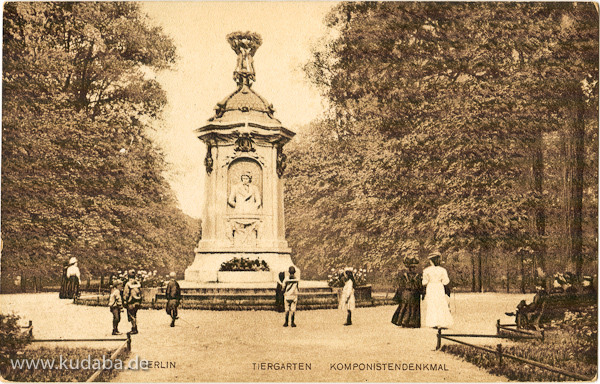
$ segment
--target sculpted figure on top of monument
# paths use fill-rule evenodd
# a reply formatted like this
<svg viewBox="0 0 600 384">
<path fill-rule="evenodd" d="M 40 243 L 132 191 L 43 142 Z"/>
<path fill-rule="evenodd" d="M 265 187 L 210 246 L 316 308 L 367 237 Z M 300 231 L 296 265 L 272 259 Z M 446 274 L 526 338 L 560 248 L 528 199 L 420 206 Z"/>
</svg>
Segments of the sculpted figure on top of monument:
<svg viewBox="0 0 600 384">
<path fill-rule="evenodd" d="M 234 80 L 239 84 L 251 85 L 250 81 L 255 81 L 255 72 L 253 62 L 253 57 L 257 49 L 262 43 L 262 39 L 259 34 L 248 32 L 234 32 L 226 36 L 232 48 L 236 53 L 238 55 L 236 68 L 234 72 Z"/>
<path fill-rule="evenodd" d="M 262 203 L 259 188 L 252 184 L 252 177 L 249 172 L 245 172 L 240 176 L 241 182 L 232 187 L 228 200 L 228 204 L 235 209 L 235 213 L 243 214 L 256 213 Z"/>
</svg>

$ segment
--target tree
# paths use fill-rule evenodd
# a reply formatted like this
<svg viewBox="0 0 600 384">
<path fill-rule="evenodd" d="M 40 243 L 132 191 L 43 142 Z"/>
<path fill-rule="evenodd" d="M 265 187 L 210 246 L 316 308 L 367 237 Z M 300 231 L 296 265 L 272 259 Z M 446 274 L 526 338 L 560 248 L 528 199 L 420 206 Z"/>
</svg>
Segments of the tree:
<svg viewBox="0 0 600 384">
<path fill-rule="evenodd" d="M 25 268 L 44 275 L 60 273 L 65 258 L 77 256 L 83 269 L 97 274 L 120 268 L 182 269 L 193 257 L 193 234 L 198 224 L 192 223 L 176 208 L 176 201 L 163 175 L 167 167 L 159 148 L 145 136 L 167 101 L 163 90 L 148 74 L 171 67 L 176 58 L 174 44 L 141 13 L 138 4 L 130 2 L 70 3 L 51 2 L 47 3 L 6 3 L 4 14 L 2 176 L 3 272 Z"/>
<path fill-rule="evenodd" d="M 566 84 L 559 72 L 574 70 L 577 62 L 569 63 L 559 60 L 561 50 L 570 46 L 568 32 L 570 5 L 547 3 L 355 3 L 341 3 L 329 16 L 329 26 L 338 33 L 319 50 L 305 68 L 310 79 L 322 89 L 332 106 L 331 121 L 314 127 L 337 143 L 339 167 L 331 163 L 330 174 L 337 177 L 344 167 L 360 180 L 358 189 L 370 204 L 357 205 L 356 216 L 363 220 L 373 214 L 379 221 L 365 223 L 366 232 L 385 243 L 388 254 L 400 251 L 401 247 L 396 234 L 419 240 L 422 249 L 438 247 L 453 252 L 468 250 L 473 256 L 473 289 L 482 290 L 482 266 L 492 250 L 500 248 L 511 254 L 524 247 L 536 248 L 538 264 L 545 265 L 545 207 L 543 134 L 559 129 L 569 108 L 560 107 L 555 101 L 561 100 L 560 86 L 554 87 L 554 82 Z M 589 13 L 590 7 L 580 7 L 581 18 L 589 22 L 580 29 L 574 56 L 586 56 L 586 68 L 594 74 L 593 51 L 597 52 L 597 39 Z M 308 161 L 319 159 L 313 154 L 330 148 L 323 146 L 311 150 Z M 333 201 L 341 212 L 347 201 Z M 344 179 L 333 179 L 347 192 Z M 373 249 L 367 247 L 364 258 L 368 260 Z M 319 196 L 304 189 L 309 196 Z M 328 232 L 321 227 L 319 234 Z"/>
</svg>

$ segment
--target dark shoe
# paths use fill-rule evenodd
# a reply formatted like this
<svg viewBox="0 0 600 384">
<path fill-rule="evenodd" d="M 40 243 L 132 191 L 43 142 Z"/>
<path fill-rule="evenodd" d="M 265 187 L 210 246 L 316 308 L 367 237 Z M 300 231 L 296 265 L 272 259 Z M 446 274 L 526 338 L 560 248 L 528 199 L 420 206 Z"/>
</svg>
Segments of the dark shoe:
<svg viewBox="0 0 600 384">
<path fill-rule="evenodd" d="M 122 333 L 121 333 L 117 330 L 113 330 L 112 335 L 122 335 Z"/>
<path fill-rule="evenodd" d="M 353 324 L 350 322 L 345 323 L 343 325 L 345 326 L 349 326 Z"/>
<path fill-rule="evenodd" d="M 138 334 L 138 332 L 137 328 L 133 328 L 130 333 L 133 334 Z"/>
<path fill-rule="evenodd" d="M 288 323 L 286 323 L 288 322 L 284 323 L 283 327 L 284 325 L 284 327 L 288 327 Z"/>
<path fill-rule="evenodd" d="M 174 327 L 175 325 L 173 321 L 170 325 L 170 327 Z"/>
<path fill-rule="evenodd" d="M 293 323 L 292 322 L 291 327 L 296 327 L 296 325 L 297 324 Z"/>
</svg>

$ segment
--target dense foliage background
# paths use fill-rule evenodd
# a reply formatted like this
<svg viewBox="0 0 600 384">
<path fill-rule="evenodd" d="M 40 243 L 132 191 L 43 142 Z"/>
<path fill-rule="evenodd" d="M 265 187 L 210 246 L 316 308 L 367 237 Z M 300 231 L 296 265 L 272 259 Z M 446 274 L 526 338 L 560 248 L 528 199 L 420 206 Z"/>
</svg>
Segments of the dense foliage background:
<svg viewBox="0 0 600 384">
<path fill-rule="evenodd" d="M 330 104 L 330 115 L 306 127 L 288 147 L 290 163 L 286 191 L 287 236 L 304 276 L 324 278 L 331 267 L 347 265 L 367 268 L 384 278 L 394 274 L 406 254 L 426 255 L 433 248 L 444 251 L 454 283 L 479 290 L 528 284 L 568 269 L 580 275 L 597 270 L 598 198 L 598 11 L 592 3 L 501 3 L 353 2 L 340 4 L 328 15 L 329 38 L 324 39 L 305 68 L 308 78 L 320 88 Z"/>
<path fill-rule="evenodd" d="M 193 249 L 200 232 L 199 222 L 183 214 L 177 207 L 175 198 L 163 175 L 167 167 L 160 149 L 148 139 L 148 131 L 166 103 L 165 93 L 153 78 L 154 72 L 171 68 L 176 59 L 175 46 L 159 27 L 154 28 L 135 2 L 14 2 L 4 4 L 3 24 L 2 179 L 2 283 L 11 282 L 14 274 L 58 276 L 69 257 L 76 256 L 83 273 L 100 274 L 125 268 L 137 268 L 181 271 L 193 261 Z"/>
</svg>

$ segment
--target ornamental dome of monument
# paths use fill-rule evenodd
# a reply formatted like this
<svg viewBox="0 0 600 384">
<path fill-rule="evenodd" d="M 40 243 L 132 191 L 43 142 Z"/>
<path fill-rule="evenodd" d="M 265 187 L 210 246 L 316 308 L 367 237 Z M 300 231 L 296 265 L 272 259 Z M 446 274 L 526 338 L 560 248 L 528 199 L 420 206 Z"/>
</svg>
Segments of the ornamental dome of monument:
<svg viewBox="0 0 600 384">
<path fill-rule="evenodd" d="M 273 108 L 271 104 L 269 103 L 262 97 L 255 92 L 249 87 L 243 87 L 237 90 L 220 103 L 224 111 L 232 111 L 239 110 L 244 112 L 251 110 L 259 112 L 272 113 Z"/>
<path fill-rule="evenodd" d="M 281 122 L 273 116 L 275 111 L 272 104 L 253 90 L 250 85 L 244 84 L 240 84 L 236 90 L 215 106 L 215 116 L 208 120 L 211 122 L 230 123 L 238 121 L 251 121 L 260 124 L 272 125 L 273 124 L 281 124 Z"/>
</svg>

